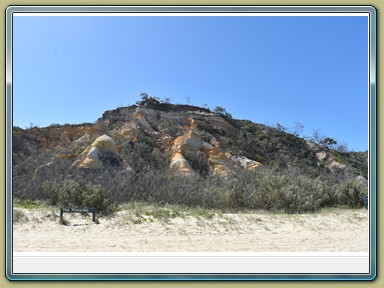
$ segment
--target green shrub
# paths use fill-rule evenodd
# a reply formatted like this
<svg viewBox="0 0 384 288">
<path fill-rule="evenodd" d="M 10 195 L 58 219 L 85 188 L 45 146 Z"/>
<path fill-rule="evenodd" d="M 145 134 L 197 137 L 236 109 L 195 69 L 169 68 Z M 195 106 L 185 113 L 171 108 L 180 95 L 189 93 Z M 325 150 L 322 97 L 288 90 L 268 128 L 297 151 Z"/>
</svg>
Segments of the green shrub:
<svg viewBox="0 0 384 288">
<path fill-rule="evenodd" d="M 54 187 L 59 190 L 57 192 L 57 204 L 64 207 L 73 207 L 82 208 L 82 198 L 81 200 L 82 192 L 79 183 L 71 179 L 66 179 L 61 183 L 61 187 Z"/>
<path fill-rule="evenodd" d="M 254 154 L 253 156 L 253 160 L 258 162 L 263 163 L 265 160 L 263 157 L 257 154 Z"/>
<path fill-rule="evenodd" d="M 259 174 L 260 187 L 259 190 L 254 196 L 258 199 L 253 202 L 257 207 L 271 211 L 283 211 L 289 213 L 299 213 L 315 211 L 322 207 L 323 203 L 323 197 L 325 189 L 325 185 L 321 181 L 310 178 L 299 174 L 299 172 L 286 170 L 285 173 L 281 173 L 274 168 L 268 169 Z"/>
<path fill-rule="evenodd" d="M 338 204 L 346 205 L 351 208 L 360 208 L 364 206 L 364 196 L 367 192 L 367 188 L 360 183 L 356 181 L 351 180 L 340 184 L 335 187 L 335 193 L 337 196 L 338 200 Z"/>
<path fill-rule="evenodd" d="M 234 184 L 231 190 L 229 198 L 231 208 L 240 208 L 245 206 L 245 190 L 243 183 L 239 183 L 239 182 Z"/>
<path fill-rule="evenodd" d="M 106 214 L 112 212 L 113 208 L 108 198 L 103 191 L 103 187 L 99 184 L 84 183 L 71 179 L 66 179 L 57 183 L 53 181 L 45 181 L 43 184 L 43 191 L 48 194 L 50 204 L 54 206 L 76 208 L 95 208 L 99 212 Z"/>
<path fill-rule="evenodd" d="M 112 212 L 112 206 L 111 206 L 109 201 L 105 195 L 103 194 L 103 190 L 101 186 L 102 185 L 97 185 L 87 184 L 82 191 L 82 201 L 81 206 L 85 208 L 95 208 L 96 210 L 101 212 L 105 214 Z"/>
<path fill-rule="evenodd" d="M 44 195 L 46 195 L 49 202 L 49 204 L 54 206 L 57 204 L 59 195 L 59 187 L 58 182 L 49 180 L 47 180 L 43 182 L 41 186 L 43 196 Z"/>
</svg>

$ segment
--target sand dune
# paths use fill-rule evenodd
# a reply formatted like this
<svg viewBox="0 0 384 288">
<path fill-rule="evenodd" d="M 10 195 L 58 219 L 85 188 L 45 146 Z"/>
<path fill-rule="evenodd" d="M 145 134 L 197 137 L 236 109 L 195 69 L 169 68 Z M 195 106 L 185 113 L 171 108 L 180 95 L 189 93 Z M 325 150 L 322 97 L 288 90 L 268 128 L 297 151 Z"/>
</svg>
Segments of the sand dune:
<svg viewBox="0 0 384 288">
<path fill-rule="evenodd" d="M 92 223 L 90 216 L 86 216 L 79 214 L 64 214 L 67 225 L 60 225 L 59 220 L 59 211 L 51 209 L 33 209 L 15 208 L 13 231 L 13 248 L 15 252 L 198 252 L 368 252 L 368 212 L 364 209 L 353 210 L 349 209 L 329 209 L 313 214 L 290 215 L 286 214 L 273 214 L 265 212 L 240 213 L 236 214 L 212 214 L 207 217 L 202 217 L 198 215 L 179 214 L 164 218 L 157 218 L 147 213 L 140 216 L 129 210 L 119 211 L 114 216 L 98 218 L 99 224 Z"/>
</svg>

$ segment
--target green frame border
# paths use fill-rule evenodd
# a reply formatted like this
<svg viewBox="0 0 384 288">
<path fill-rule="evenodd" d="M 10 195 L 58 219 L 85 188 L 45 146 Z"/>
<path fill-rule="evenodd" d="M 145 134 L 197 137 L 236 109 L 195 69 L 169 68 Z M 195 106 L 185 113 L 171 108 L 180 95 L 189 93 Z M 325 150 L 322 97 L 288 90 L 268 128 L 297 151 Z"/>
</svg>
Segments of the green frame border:
<svg viewBox="0 0 384 288">
<path fill-rule="evenodd" d="M 373 109 L 372 111 L 371 109 L 371 118 L 373 118 L 374 130 L 373 142 L 372 140 L 371 142 L 370 149 L 371 155 L 373 152 L 373 155 L 377 155 L 376 136 L 376 116 L 377 118 L 375 109 Z M 372 170 L 374 174 L 373 178 L 377 179 L 375 178 L 376 174 L 378 163 L 375 162 L 377 161 L 371 161 L 371 172 Z M 375 96 L 372 102 L 370 104 L 372 110 L 372 107 L 380 108 L 376 105 L 377 100 L 376 97 L 376 95 L 378 95 L 379 94 L 374 92 L 376 92 L 375 87 L 372 88 L 375 89 L 371 92 L 373 92 Z M 12 2 L 16 2 L 15 5 L 30 5 L 30 3 L 23 3 L 27 1 L 12 1 L 11 3 L 7 3 L 7 4 L 14 5 Z M 247 2 L 242 5 L 254 5 L 259 3 L 256 3 L 261 1 L 259 1 L 244 1 Z M 375 180 L 372 187 L 371 185 L 371 191 L 377 191 L 376 181 Z M 4 126 L 2 122 L 2 124 L 0 127 L 0 129 L 4 129 L 0 131 L 4 133 L 4 134 L 1 135 L 5 135 L 5 124 Z M 1 141 L 1 145 L 2 151 L 5 151 L 6 146 L 4 145 L 4 141 Z M 284 4 L 282 3 L 273 3 L 278 1 L 274 1 L 273 0 L 271 4 L 268 0 L 268 5 L 270 5 L 275 4 L 273 5 Z M 185 280 L 211 280 L 204 277 L 205 278 L 197 279 L 182 279 Z M 225 1 L 221 1 L 220 3 L 212 3 L 212 5 L 225 5 L 223 2 Z M 5 162 L 6 155 L 4 155 L 5 157 L 2 157 L 1 160 L 3 165 L 5 166 Z M 341 5 L 347 5 L 347 3 L 344 4 L 340 4 L 332 2 L 332 6 Z M 155 3 L 160 1 L 152 1 L 151 5 L 152 4 L 158 5 L 159 3 Z M 375 204 L 372 210 L 371 208 L 371 211 L 376 212 L 376 206 Z M 366 4 L 359 2 L 360 5 L 366 5 L 368 6 L 373 4 Z M 8 90 L 9 89 L 8 85 L 5 89 L 5 87 L 1 87 L 4 89 L 2 91 Z M 241 3 L 230 3 L 233 5 L 239 5 L 243 3 Z M 229 280 L 231 279 L 223 279 L 222 277 L 219 279 L 214 279 L 217 280 Z M 164 279 L 162 276 L 161 278 L 163 279 L 155 279 L 158 280 L 171 280 L 169 279 Z M 49 5 L 49 3 L 42 3 L 39 5 Z M 65 4 L 69 5 L 69 4 L 74 1 L 69 1 Z M 193 4 L 191 3 L 190 5 L 196 5 L 199 3 L 194 2 Z M 348 3 L 350 5 L 355 5 L 358 3 Z M 88 279 L 90 278 L 82 280 L 95 280 L 94 278 L 92 279 Z M 309 279 L 303 278 L 299 280 L 309 280 Z M 340 279 L 327 279 L 330 280 L 342 280 Z M 90 3 L 87 5 L 91 4 L 95 4 L 98 2 L 94 1 L 95 3 Z M 2 115 L 6 115 L 4 109 L 2 109 L 4 114 Z M 173 4 L 176 5 L 178 4 L 176 3 L 170 3 L 169 5 Z M 288 280 L 286 279 L 274 279 L 277 280 Z M 150 279 L 139 279 L 142 280 L 152 280 Z M 231 280 L 241 280 L 239 279 L 234 279 L 232 278 Z M 298 5 L 305 5 L 302 3 L 300 4 L 295 4 Z M 107 5 L 110 5 L 114 4 L 113 2 L 109 4 Z M 325 3 L 321 3 L 321 5 L 326 5 Z M 133 280 L 139 280 L 138 278 L 136 279 L 130 279 Z M 259 280 L 267 280 L 265 279 L 256 279 Z M 289 4 L 284 2 L 285 6 L 286 5 Z M 379 9 L 377 13 L 378 14 L 380 14 Z M 3 51 L 3 55 L 5 55 L 5 51 Z M 375 67 L 377 72 L 378 68 L 378 67 Z M 4 73 L 5 69 L 3 69 L 2 73 Z M 89 1 L 81 1 L 84 2 L 91 2 Z M 356 1 L 348 1 L 351 2 L 358 2 Z M 176 280 L 181 280 L 180 278 L 178 279 L 173 279 Z M 121 5 L 126 3 L 119 3 Z M 5 282 L 8 284 L 10 284 L 10 282 Z M 250 279 L 243 279 L 246 280 L 252 280 Z M 299 279 L 290 279 L 293 280 L 297 280 Z M 203 3 L 206 5 L 209 3 Z M 5 23 L 5 19 L 4 21 L 1 23 Z M 2 31 L 5 31 L 5 29 L 2 29 Z M 76 4 L 79 5 L 78 1 Z M 311 279 L 312 280 L 318 280 L 316 279 Z M 56 5 L 60 3 L 55 3 Z M 162 4 L 167 4 L 165 3 L 160 3 Z M 376 275 L 376 270 L 374 274 Z M 323 1 L 326 2 L 330 2 L 328 1 Z M 375 50 L 378 51 L 379 51 L 379 49 Z M 3 205 L 2 208 L 5 208 Z M 117 280 L 121 280 L 119 279 L 114 279 Z M 3 283 L 1 282 L 0 282 L 1 285 Z M 123 1 L 119 1 L 117 2 L 121 2 Z M 131 1 L 129 2 L 133 2 L 135 1 Z M 102 4 L 106 4 L 108 3 L 104 3 Z M 78 279 L 74 279 L 72 280 L 76 280 Z M 376 83 L 379 82 L 378 80 Z M 375 5 L 376 7 L 378 6 L 376 5 Z M 3 40 L 5 38 L 4 36 Z M 4 47 L 5 46 L 1 47 L 4 48 Z M 3 68 L 5 66 L 4 64 Z M 3 80 L 5 78 L 4 76 Z M 5 138 L 6 137 L 2 138 L 5 139 Z M 5 186 L 4 184 L 3 188 Z M 373 202 L 376 203 L 376 201 Z M 299 1 L 302 2 L 304 1 Z M 12 142 L 7 142 L 10 143 Z M 348 283 L 351 284 L 353 283 Z"/>
</svg>

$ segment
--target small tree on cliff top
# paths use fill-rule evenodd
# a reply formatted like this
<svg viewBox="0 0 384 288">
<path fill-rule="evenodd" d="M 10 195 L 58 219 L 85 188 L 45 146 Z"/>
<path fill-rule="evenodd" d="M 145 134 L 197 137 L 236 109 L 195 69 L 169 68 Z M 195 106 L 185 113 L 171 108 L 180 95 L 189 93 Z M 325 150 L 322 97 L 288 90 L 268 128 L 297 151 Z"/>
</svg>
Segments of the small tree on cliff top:
<svg viewBox="0 0 384 288">
<path fill-rule="evenodd" d="M 136 104 L 140 106 L 145 106 L 156 105 L 160 104 L 160 99 L 158 97 L 154 97 L 150 96 L 146 93 L 140 93 L 141 101 L 137 101 Z"/>
</svg>

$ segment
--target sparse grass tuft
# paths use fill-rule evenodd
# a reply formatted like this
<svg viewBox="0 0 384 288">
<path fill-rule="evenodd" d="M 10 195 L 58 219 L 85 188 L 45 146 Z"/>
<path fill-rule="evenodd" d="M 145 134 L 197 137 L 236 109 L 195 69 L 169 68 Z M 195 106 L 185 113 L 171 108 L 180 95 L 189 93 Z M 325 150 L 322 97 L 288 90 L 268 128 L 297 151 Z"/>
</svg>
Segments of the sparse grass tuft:
<svg viewBox="0 0 384 288">
<path fill-rule="evenodd" d="M 14 199 L 13 203 L 13 207 L 16 208 L 34 209 L 45 208 L 49 207 L 50 206 L 46 203 L 41 201 L 28 200 L 24 200 Z"/>
<path fill-rule="evenodd" d="M 128 213 L 124 222 L 126 225 L 130 222 L 135 224 L 150 223 L 155 221 L 159 221 L 165 223 L 169 223 L 171 219 L 180 218 L 185 218 L 190 216 L 195 217 L 199 219 L 212 219 L 223 213 L 218 210 L 214 209 L 209 209 L 198 207 L 191 207 L 179 205 L 162 204 L 162 205 L 151 204 L 143 202 L 132 202 L 125 204 L 121 205 L 116 208 L 116 212 L 120 212 L 124 211 Z"/>
<path fill-rule="evenodd" d="M 13 209 L 13 223 L 24 222 L 22 221 L 27 220 L 27 217 L 23 211 L 18 209 Z"/>
</svg>

